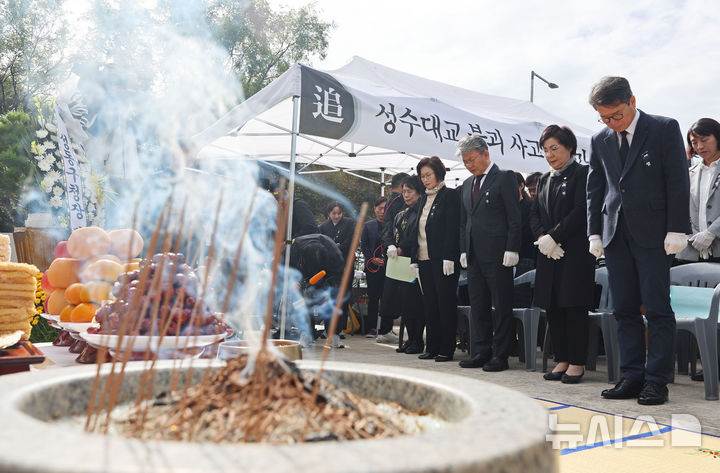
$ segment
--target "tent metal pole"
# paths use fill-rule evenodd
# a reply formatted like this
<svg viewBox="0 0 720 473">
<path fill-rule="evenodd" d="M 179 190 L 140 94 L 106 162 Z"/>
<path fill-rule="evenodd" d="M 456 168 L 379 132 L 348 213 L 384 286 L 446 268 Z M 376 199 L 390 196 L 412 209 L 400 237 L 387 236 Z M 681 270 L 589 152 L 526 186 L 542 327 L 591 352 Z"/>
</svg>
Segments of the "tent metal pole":
<svg viewBox="0 0 720 473">
<path fill-rule="evenodd" d="M 281 301 L 281 315 L 280 338 L 285 340 L 286 334 L 286 328 L 288 305 L 289 268 L 292 232 L 293 205 L 294 199 L 295 170 L 296 166 L 296 145 L 299 128 L 299 122 L 298 118 L 300 97 L 296 95 L 292 97 L 293 105 L 292 131 L 290 157 L 291 157 L 289 174 L 288 195 L 288 203 L 289 207 L 286 231 L 285 261 L 283 279 L 283 289 Z"/>
<path fill-rule="evenodd" d="M 385 197 L 385 168 L 383 167 L 379 168 L 381 169 L 381 196 Z"/>
</svg>

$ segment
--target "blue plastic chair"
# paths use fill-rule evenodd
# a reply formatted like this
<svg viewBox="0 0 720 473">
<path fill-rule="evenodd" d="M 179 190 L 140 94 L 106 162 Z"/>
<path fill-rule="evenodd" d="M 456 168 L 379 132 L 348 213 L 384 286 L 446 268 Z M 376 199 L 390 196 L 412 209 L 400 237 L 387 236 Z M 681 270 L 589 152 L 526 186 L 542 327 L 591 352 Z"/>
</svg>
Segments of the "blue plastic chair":
<svg viewBox="0 0 720 473">
<path fill-rule="evenodd" d="M 601 294 L 597 309 L 589 313 L 589 321 L 599 326 L 602 333 L 608 372 L 608 383 L 617 383 L 620 379 L 620 361 L 619 346 L 617 332 L 617 323 L 613 313 L 614 309 L 609 284 L 608 272 L 606 267 L 602 267 L 595 270 L 595 283 L 601 287 Z"/>
<path fill-rule="evenodd" d="M 682 286 L 674 285 L 670 288 L 671 305 L 675 315 L 678 330 L 686 330 L 693 334 L 696 340 L 700 353 L 704 376 L 705 400 L 718 400 L 718 371 L 717 342 L 718 320 L 718 308 L 720 301 L 720 283 L 715 288 Z"/>
<path fill-rule="evenodd" d="M 523 347 L 525 359 L 525 367 L 526 371 L 536 371 L 536 351 L 539 322 L 541 317 L 545 311 L 536 307 L 527 307 L 525 308 L 513 308 L 513 316 L 522 323 L 523 331 Z M 519 276 L 514 279 L 514 285 L 517 286 L 524 284 L 530 284 L 530 287 L 534 289 L 535 283 L 535 270 L 531 270 Z"/>
</svg>

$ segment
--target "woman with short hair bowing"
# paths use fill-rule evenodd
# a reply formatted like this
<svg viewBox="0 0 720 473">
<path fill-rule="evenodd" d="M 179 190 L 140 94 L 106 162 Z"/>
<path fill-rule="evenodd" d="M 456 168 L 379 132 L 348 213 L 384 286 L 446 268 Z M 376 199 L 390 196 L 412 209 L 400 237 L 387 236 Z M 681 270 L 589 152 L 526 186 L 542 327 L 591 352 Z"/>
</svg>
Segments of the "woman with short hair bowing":
<svg viewBox="0 0 720 473">
<path fill-rule="evenodd" d="M 710 118 L 701 118 L 690 127 L 687 134 L 688 152 L 700 156 L 701 161 L 689 168 L 690 184 L 690 215 L 692 234 L 689 239 L 688 247 L 677 255 L 678 259 L 693 261 L 705 261 L 720 262 L 720 189 L 720 123 Z"/>
<path fill-rule="evenodd" d="M 585 188 L 589 166 L 579 164 L 573 158 L 577 145 L 576 137 L 569 128 L 551 124 L 542 133 L 539 143 L 552 170 L 538 178 L 536 197 L 533 202 L 530 213 L 530 225 L 540 253 L 537 258 L 534 298 L 534 305 L 546 310 L 556 367 L 544 375 L 545 379 L 571 384 L 578 383 L 582 378 L 587 355 L 588 333 L 588 309 L 593 304 L 595 259 L 589 252 L 589 244 L 586 234 L 587 217 Z"/>
<path fill-rule="evenodd" d="M 421 208 L 418 229 L 418 244 L 417 259 L 419 267 L 419 274 L 425 310 L 427 349 L 420 359 L 434 359 L 439 363 L 453 360 L 456 343 L 457 319 L 457 301 L 456 294 L 459 275 L 459 259 L 460 203 L 457 190 L 447 188 L 444 183 L 446 171 L 444 164 L 437 156 L 423 158 L 417 165 L 417 171 L 425 188 L 425 195 L 419 204 Z"/>
</svg>

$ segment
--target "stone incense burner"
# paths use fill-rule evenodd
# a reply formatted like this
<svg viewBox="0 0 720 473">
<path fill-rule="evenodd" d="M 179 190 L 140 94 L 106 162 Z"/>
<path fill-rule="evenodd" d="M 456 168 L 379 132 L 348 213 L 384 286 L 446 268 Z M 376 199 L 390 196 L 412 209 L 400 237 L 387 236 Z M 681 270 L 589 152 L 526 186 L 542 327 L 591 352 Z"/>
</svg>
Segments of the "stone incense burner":
<svg viewBox="0 0 720 473">
<path fill-rule="evenodd" d="M 315 473 L 366 472 L 498 472 L 545 473 L 557 471 L 557 456 L 545 439 L 548 428 L 546 412 L 538 403 L 515 391 L 488 383 L 459 376 L 383 366 L 348 363 L 327 363 L 325 370 L 328 377 L 357 394 L 398 402 L 410 410 L 425 408 L 448 423 L 444 430 L 418 435 L 408 435 L 387 439 L 308 443 L 292 445 L 191 443 L 163 441 L 149 441 L 86 433 L 80 425 L 71 427 L 57 419 L 84 414 L 96 372 L 95 366 L 46 370 L 0 377 L 0 415 L 4 428 L 0 430 L 0 471 L 15 472 L 81 473 L 88 472 L 311 472 Z M 120 396 L 127 400 L 134 399 L 143 363 L 128 363 Z M 157 393 L 167 389 L 172 362 L 159 362 L 155 387 Z M 302 370 L 318 370 L 318 362 L 303 361 L 297 364 Z M 200 375 L 205 362 L 193 363 L 193 374 Z"/>
</svg>

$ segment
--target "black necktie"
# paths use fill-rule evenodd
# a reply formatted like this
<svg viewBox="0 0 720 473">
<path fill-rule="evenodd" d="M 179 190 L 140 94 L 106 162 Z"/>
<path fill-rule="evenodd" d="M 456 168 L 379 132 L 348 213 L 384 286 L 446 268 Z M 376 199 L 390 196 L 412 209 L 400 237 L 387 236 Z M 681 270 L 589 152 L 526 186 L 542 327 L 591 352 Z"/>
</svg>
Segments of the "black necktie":
<svg viewBox="0 0 720 473">
<path fill-rule="evenodd" d="M 624 168 L 629 152 L 629 144 L 627 138 L 628 131 L 620 131 L 621 137 L 621 143 L 619 152 L 620 154 L 622 168 Z"/>
<path fill-rule="evenodd" d="M 473 185 L 471 198 L 472 196 L 472 202 L 473 208 L 477 202 L 477 198 L 479 194 L 480 185 L 482 178 L 485 175 L 483 174 L 480 175 L 475 177 L 474 185 Z"/>
</svg>

